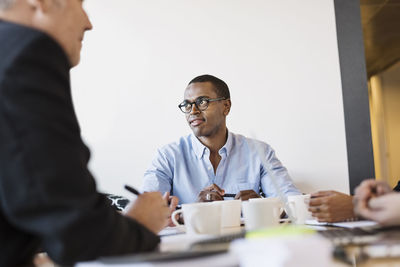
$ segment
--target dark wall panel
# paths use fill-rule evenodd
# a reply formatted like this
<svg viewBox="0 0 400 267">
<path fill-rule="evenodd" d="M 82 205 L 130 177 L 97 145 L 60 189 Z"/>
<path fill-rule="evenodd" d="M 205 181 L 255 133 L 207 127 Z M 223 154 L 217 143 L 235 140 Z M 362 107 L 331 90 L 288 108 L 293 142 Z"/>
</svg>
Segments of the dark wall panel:
<svg viewBox="0 0 400 267">
<path fill-rule="evenodd" d="M 366 70 L 360 11 L 360 2 L 356 0 L 334 0 L 335 7 L 338 43 L 344 106 L 346 135 L 350 186 L 350 192 L 353 193 L 356 186 L 364 179 L 374 177 L 374 166 L 369 109 L 369 105 Z"/>
</svg>

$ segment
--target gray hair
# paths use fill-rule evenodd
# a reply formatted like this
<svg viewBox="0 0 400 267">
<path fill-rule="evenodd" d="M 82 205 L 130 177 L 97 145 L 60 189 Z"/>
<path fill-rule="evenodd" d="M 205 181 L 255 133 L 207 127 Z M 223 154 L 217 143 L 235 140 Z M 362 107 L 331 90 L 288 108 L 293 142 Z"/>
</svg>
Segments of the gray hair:
<svg viewBox="0 0 400 267">
<path fill-rule="evenodd" d="M 14 5 L 15 0 L 0 0 L 0 10 L 4 10 L 12 6 L 13 3 Z"/>
</svg>

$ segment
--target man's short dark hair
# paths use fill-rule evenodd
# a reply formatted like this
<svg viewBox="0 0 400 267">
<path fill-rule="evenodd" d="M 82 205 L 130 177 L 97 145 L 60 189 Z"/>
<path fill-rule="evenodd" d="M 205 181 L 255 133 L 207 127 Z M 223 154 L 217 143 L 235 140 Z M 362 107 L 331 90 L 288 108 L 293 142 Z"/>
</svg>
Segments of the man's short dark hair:
<svg viewBox="0 0 400 267">
<path fill-rule="evenodd" d="M 226 83 L 222 80 L 214 76 L 206 74 L 207 75 L 204 75 L 198 76 L 191 80 L 188 85 L 195 83 L 202 82 L 209 82 L 213 84 L 215 91 L 218 97 L 223 97 L 227 99 L 230 99 L 230 92 L 228 87 Z"/>
<path fill-rule="evenodd" d="M 4 9 L 2 10 L 4 10 L 10 7 L 11 7 L 12 4 L 14 4 L 14 0 L 0 0 L 0 10 Z"/>
</svg>

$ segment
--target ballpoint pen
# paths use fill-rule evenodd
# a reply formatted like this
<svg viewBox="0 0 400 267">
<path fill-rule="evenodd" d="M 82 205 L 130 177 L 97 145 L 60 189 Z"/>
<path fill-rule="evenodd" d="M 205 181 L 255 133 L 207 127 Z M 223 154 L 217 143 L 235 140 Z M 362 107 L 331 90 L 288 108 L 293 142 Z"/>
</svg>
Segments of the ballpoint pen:
<svg viewBox="0 0 400 267">
<path fill-rule="evenodd" d="M 138 196 L 141 194 L 139 191 L 132 187 L 128 185 L 125 185 L 124 188 L 128 191 Z M 176 210 L 181 209 L 181 205 L 177 205 L 176 208 Z"/>
<path fill-rule="evenodd" d="M 128 185 L 125 185 L 124 188 L 128 191 L 138 196 L 141 194 L 139 191 L 132 187 Z"/>
</svg>

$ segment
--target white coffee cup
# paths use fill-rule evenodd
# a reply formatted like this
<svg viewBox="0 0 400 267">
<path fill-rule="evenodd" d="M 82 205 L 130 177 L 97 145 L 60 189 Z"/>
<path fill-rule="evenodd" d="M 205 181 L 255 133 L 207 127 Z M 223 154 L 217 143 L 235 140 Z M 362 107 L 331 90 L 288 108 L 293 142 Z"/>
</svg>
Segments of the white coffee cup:
<svg viewBox="0 0 400 267">
<path fill-rule="evenodd" d="M 187 234 L 206 234 L 217 235 L 221 233 L 221 214 L 222 206 L 213 202 L 208 202 L 206 203 L 201 203 L 183 204 L 181 209 L 173 212 L 171 216 L 173 222 L 176 226 L 180 225 L 175 218 L 177 214 L 182 213 L 184 220 Z"/>
<path fill-rule="evenodd" d="M 269 197 L 265 198 L 253 198 L 249 199 L 250 202 L 254 201 L 258 201 L 269 202 L 273 204 L 271 205 L 275 205 L 277 209 L 274 209 L 275 212 L 277 212 L 276 217 L 277 215 L 279 220 L 280 219 L 280 215 L 283 213 L 284 209 L 284 205 L 280 198 L 276 197 Z"/>
<path fill-rule="evenodd" d="M 241 200 L 225 200 L 223 201 L 217 201 L 213 202 L 213 203 L 221 205 L 221 226 L 222 228 L 233 227 L 240 227 L 241 221 Z"/>
<path fill-rule="evenodd" d="M 242 207 L 246 230 L 254 230 L 264 228 L 271 227 L 279 225 L 279 221 L 280 215 L 282 208 L 281 202 L 274 199 L 264 198 L 266 199 L 256 199 L 248 201 L 242 201 Z"/>
<path fill-rule="evenodd" d="M 307 195 L 296 195 L 288 196 L 288 205 L 291 211 L 291 214 L 294 218 L 294 223 L 297 224 L 304 224 L 306 220 L 313 218 L 311 214 L 308 210 L 309 202 L 310 198 L 310 194 L 305 194 Z"/>
</svg>

